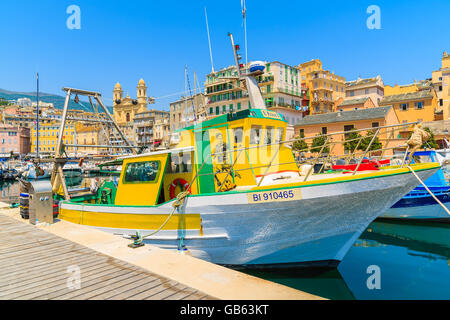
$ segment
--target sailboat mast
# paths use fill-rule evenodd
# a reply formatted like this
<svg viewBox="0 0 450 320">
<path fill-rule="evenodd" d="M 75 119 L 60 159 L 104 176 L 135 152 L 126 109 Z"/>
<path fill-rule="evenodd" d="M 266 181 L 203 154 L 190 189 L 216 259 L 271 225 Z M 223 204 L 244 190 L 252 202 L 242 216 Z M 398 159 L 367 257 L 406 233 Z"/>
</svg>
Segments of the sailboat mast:
<svg viewBox="0 0 450 320">
<path fill-rule="evenodd" d="M 245 0 L 242 0 L 241 4 L 242 8 L 243 20 L 244 24 L 244 28 L 245 44 L 245 50 L 246 62 L 246 66 L 248 63 L 247 44 L 247 34 L 246 17 L 246 7 Z"/>
<path fill-rule="evenodd" d="M 205 6 L 205 14 L 207 30 L 208 38 L 209 47 L 211 63 L 212 73 L 214 73 L 213 59 L 212 52 L 210 36 L 209 26 L 208 21 L 207 14 L 207 10 Z"/>
<path fill-rule="evenodd" d="M 37 119 L 36 124 L 36 132 L 37 142 L 36 147 L 37 157 L 39 160 L 39 73 L 37 73 L 37 104 L 36 115 Z"/>
</svg>

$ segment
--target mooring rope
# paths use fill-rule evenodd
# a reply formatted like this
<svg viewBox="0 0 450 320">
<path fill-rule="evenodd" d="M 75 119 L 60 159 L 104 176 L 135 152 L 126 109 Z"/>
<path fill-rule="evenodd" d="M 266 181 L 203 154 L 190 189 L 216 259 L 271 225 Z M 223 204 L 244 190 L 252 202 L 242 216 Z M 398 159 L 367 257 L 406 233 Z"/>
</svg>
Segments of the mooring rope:
<svg viewBox="0 0 450 320">
<path fill-rule="evenodd" d="M 407 167 L 413 174 L 417 179 L 425 188 L 429 193 L 444 210 L 450 215 L 450 210 L 438 199 L 426 185 L 420 178 L 412 168 L 408 165 Z"/>
<path fill-rule="evenodd" d="M 144 238 L 152 236 L 156 234 L 162 230 L 167 224 L 178 208 L 182 206 L 185 200 L 190 194 L 191 193 L 187 190 L 178 194 L 175 201 L 172 205 L 173 206 L 173 210 L 172 211 L 168 217 L 160 227 L 156 230 L 148 234 L 144 235 L 139 235 L 139 233 L 136 234 L 137 239 L 135 239 L 138 243 L 142 242 Z"/>
</svg>

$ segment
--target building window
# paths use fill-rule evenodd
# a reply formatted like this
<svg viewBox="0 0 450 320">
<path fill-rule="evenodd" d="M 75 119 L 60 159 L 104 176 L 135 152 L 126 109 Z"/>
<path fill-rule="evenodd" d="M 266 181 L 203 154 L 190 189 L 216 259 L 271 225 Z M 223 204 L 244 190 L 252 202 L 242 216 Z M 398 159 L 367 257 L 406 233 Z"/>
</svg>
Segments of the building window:
<svg viewBox="0 0 450 320">
<path fill-rule="evenodd" d="M 241 103 L 238 103 L 237 106 L 237 110 L 241 110 Z"/>
<path fill-rule="evenodd" d="M 424 105 L 424 102 L 415 102 L 415 108 L 420 110 L 423 109 Z"/>
<path fill-rule="evenodd" d="M 400 104 L 400 110 L 405 111 L 407 111 L 409 107 L 409 104 L 407 103 L 404 103 Z"/>
<path fill-rule="evenodd" d="M 442 106 L 443 106 L 443 99 L 440 99 L 439 101 L 439 105 Z"/>
<path fill-rule="evenodd" d="M 373 128 L 375 128 L 379 127 L 379 122 L 373 122 L 372 125 Z"/>
<path fill-rule="evenodd" d="M 304 137 L 304 129 L 300 129 L 299 132 L 300 137 Z"/>
<path fill-rule="evenodd" d="M 354 125 L 345 125 L 344 128 L 344 132 L 346 132 L 350 131 L 354 129 Z M 348 134 L 345 134 L 345 139 L 348 139 Z"/>
<path fill-rule="evenodd" d="M 323 135 L 326 135 L 327 133 L 327 127 L 322 127 L 321 130 Z"/>
<path fill-rule="evenodd" d="M 350 91 L 350 96 L 353 97 L 354 95 L 354 91 Z"/>
</svg>

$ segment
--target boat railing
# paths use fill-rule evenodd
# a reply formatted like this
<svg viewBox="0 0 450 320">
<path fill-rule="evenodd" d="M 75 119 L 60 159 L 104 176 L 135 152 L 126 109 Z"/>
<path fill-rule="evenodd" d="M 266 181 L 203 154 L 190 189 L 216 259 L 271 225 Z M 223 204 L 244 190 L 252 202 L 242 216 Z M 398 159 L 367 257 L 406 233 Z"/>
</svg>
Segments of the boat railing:
<svg viewBox="0 0 450 320">
<path fill-rule="evenodd" d="M 352 171 L 352 175 L 356 174 L 367 156 L 375 154 L 374 158 L 397 158 L 402 157 L 401 167 L 404 166 L 408 149 L 406 143 L 407 138 L 397 137 L 396 132 L 404 132 L 406 128 L 416 125 L 418 122 L 405 123 L 392 125 L 374 127 L 344 131 L 305 137 L 299 137 L 292 139 L 236 148 L 232 147 L 223 151 L 217 151 L 207 156 L 203 162 L 193 181 L 199 176 L 212 175 L 216 173 L 200 173 L 205 163 L 211 160 L 212 156 L 231 155 L 230 159 L 226 164 L 230 167 L 225 177 L 218 185 L 220 192 L 229 176 L 241 171 L 251 171 L 256 181 L 255 169 L 265 169 L 257 185 L 260 186 L 272 167 L 277 166 L 293 164 L 300 165 L 309 164 L 310 166 L 303 181 L 307 181 L 313 173 L 314 169 L 317 164 L 321 164 L 321 168 L 317 171 L 321 173 L 325 167 L 342 158 L 348 162 L 352 159 L 357 159 L 356 167 Z M 274 154 L 268 163 L 253 165 L 249 162 L 249 167 L 234 168 L 244 154 L 248 157 L 248 151 L 255 149 L 262 149 L 274 146 L 278 146 Z M 299 162 L 294 156 L 294 161 L 280 162 L 276 160 L 283 145 L 286 146 L 296 152 L 311 152 L 312 157 Z M 297 142 L 313 140 L 320 138 L 325 140 L 316 146 L 310 146 L 306 143 L 307 147 L 302 149 L 295 149 L 293 145 Z M 344 145 L 344 150 L 350 151 L 346 154 L 333 153 L 336 145 Z M 349 134 L 367 132 L 367 134 L 354 138 L 349 138 Z M 390 141 L 400 140 L 404 143 L 394 146 L 389 146 Z M 346 148 L 344 144 L 357 141 L 357 144 Z M 387 155 L 386 151 L 399 151 L 396 155 Z M 365 148 L 361 148 L 364 142 L 367 144 Z M 383 134 L 386 136 L 381 139 L 380 136 Z M 379 138 L 378 144 L 374 144 Z M 342 137 L 342 139 L 335 139 L 338 137 Z M 381 148 L 376 146 L 381 144 Z M 236 157 L 232 156 L 237 153 Z"/>
</svg>

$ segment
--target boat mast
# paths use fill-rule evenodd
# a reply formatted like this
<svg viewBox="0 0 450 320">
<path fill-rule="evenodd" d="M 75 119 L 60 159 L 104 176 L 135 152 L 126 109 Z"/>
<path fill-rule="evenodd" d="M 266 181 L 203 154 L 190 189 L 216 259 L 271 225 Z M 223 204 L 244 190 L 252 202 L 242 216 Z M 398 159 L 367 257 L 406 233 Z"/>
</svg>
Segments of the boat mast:
<svg viewBox="0 0 450 320">
<path fill-rule="evenodd" d="M 243 17 L 244 28 L 245 44 L 245 50 L 246 60 L 246 64 L 248 64 L 247 46 L 247 35 L 246 18 L 246 7 L 245 0 L 241 0 L 241 5 Z"/>
<path fill-rule="evenodd" d="M 210 57 L 211 63 L 212 73 L 214 73 L 213 59 L 212 52 L 210 36 L 209 25 L 208 23 L 207 10 L 205 6 L 205 14 L 207 30 L 208 37 L 209 49 L 210 53 Z"/>
<path fill-rule="evenodd" d="M 244 68 L 244 64 L 240 64 L 241 56 L 237 52 L 239 49 L 239 45 L 235 45 L 232 33 L 228 33 L 231 41 L 234 56 L 236 65 L 237 73 L 237 79 L 245 81 L 246 90 L 248 91 L 250 103 L 252 109 L 267 109 L 259 86 L 255 77 L 264 74 L 264 72 L 260 70 L 255 71 L 251 72 L 249 67 L 248 72 L 242 73 L 240 68 Z"/>
<path fill-rule="evenodd" d="M 36 122 L 36 132 L 37 139 L 36 150 L 38 160 L 39 158 L 39 73 L 37 73 L 37 102 L 36 117 L 37 121 Z"/>
</svg>

